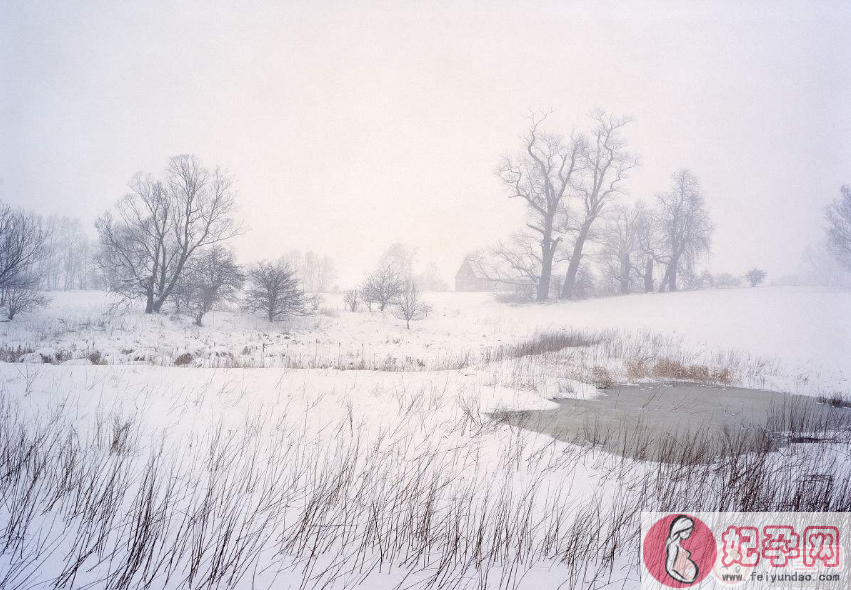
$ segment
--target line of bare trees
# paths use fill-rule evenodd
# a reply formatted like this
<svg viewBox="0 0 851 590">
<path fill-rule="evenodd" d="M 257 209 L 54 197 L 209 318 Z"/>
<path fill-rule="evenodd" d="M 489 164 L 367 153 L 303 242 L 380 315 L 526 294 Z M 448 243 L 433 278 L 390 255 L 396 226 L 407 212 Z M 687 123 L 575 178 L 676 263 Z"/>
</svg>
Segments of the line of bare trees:
<svg viewBox="0 0 851 590">
<path fill-rule="evenodd" d="M 537 302 L 553 298 L 572 299 L 584 296 L 594 280 L 589 268 L 595 262 L 615 292 L 627 293 L 639 286 L 643 291 L 677 291 L 683 275 L 693 273 L 697 262 L 709 252 L 714 227 L 708 216 L 702 191 L 696 176 L 688 169 L 680 169 L 671 176 L 671 189 L 656 196 L 654 206 L 650 207 L 640 202 L 630 205 L 617 202 L 625 193 L 624 183 L 630 170 L 639 165 L 639 159 L 629 151 L 624 132 L 634 119 L 597 109 L 590 114 L 591 128 L 587 133 L 573 131 L 567 135 L 544 131 L 543 126 L 550 113 L 533 113 L 519 155 L 504 159 L 496 171 L 510 198 L 524 202 L 525 229 L 488 251 L 478 253 L 469 259 L 478 275 L 494 282 L 532 291 Z M 660 281 L 653 275 L 657 268 L 664 270 Z"/>
<path fill-rule="evenodd" d="M 337 287 L 338 272 L 334 260 L 328 256 L 322 256 L 312 251 L 303 252 L 299 250 L 293 250 L 284 255 L 284 259 L 295 272 L 305 291 L 311 293 L 325 293 L 334 292 Z"/>
<path fill-rule="evenodd" d="M 49 291 L 60 291 L 83 290 L 101 287 L 100 277 L 95 267 L 93 258 L 96 245 L 83 228 L 80 218 L 49 216 L 43 222 L 48 235 L 45 246 L 45 255 L 39 265 L 39 273 L 42 278 L 42 287 Z"/>
<path fill-rule="evenodd" d="M 97 220 L 98 246 L 92 249 L 78 219 L 56 217 L 45 219 L 0 205 L 0 301 L 9 317 L 44 302 L 40 289 L 87 288 L 95 275 L 112 291 L 130 299 L 143 299 L 146 313 L 156 313 L 171 299 L 178 310 L 187 309 L 200 326 L 203 316 L 221 302 L 240 303 L 272 320 L 304 311 L 306 292 L 334 291 L 337 271 L 331 258 L 295 251 L 276 261 L 263 261 L 242 269 L 224 243 L 242 232 L 233 217 L 236 207 L 233 179 L 222 168 L 207 169 L 194 154 L 171 157 L 162 176 L 139 173 L 130 181 L 130 192 Z M 591 126 L 589 132 L 551 133 L 543 128 L 549 114 L 533 114 L 519 154 L 504 159 L 496 172 L 511 199 L 523 202 L 525 230 L 470 259 L 477 273 L 486 279 L 527 290 L 540 302 L 554 297 L 572 300 L 600 290 L 592 266 L 602 277 L 606 292 L 675 291 L 683 285 L 729 286 L 743 278 L 754 287 L 765 280 L 765 272 L 755 267 L 743 276 L 697 274 L 696 265 L 710 251 L 713 228 L 699 181 L 688 168 L 672 173 L 670 189 L 657 195 L 653 204 L 620 202 L 628 172 L 640 163 L 629 151 L 623 132 L 633 120 L 598 109 L 590 114 Z M 444 290 L 448 287 L 433 264 L 416 276 L 413 271 L 417 250 L 393 243 L 360 287 L 345 293 L 345 304 L 354 311 L 363 303 L 371 310 L 399 309 L 401 299 L 412 294 L 421 303 L 420 290 Z M 839 199 L 826 210 L 829 248 L 836 260 L 851 270 L 851 188 L 844 186 Z M 428 312 L 426 303 L 414 308 L 406 322 Z M 244 284 L 249 283 L 248 298 L 242 298 Z"/>
<path fill-rule="evenodd" d="M 238 305 L 271 321 L 277 321 L 305 312 L 304 282 L 309 281 L 318 289 L 327 287 L 336 276 L 333 262 L 310 253 L 300 258 L 297 267 L 285 257 L 275 260 L 262 260 L 244 268 L 237 263 L 233 251 L 225 246 L 226 242 L 241 233 L 241 228 L 233 218 L 236 208 L 234 181 L 222 168 L 207 169 L 195 155 L 179 155 L 169 159 L 164 175 L 160 178 L 140 172 L 129 182 L 130 192 L 95 222 L 100 246 L 94 260 L 109 290 L 129 300 L 144 300 L 146 313 L 158 313 L 169 300 L 178 312 L 187 311 L 200 327 L 206 314 L 219 306 Z"/>
<path fill-rule="evenodd" d="M 598 255 L 604 276 L 617 283 L 617 293 L 625 294 L 636 288 L 648 292 L 657 289 L 661 291 L 677 291 L 684 277 L 690 279 L 694 278 L 697 262 L 710 251 L 713 226 L 705 207 L 705 202 L 699 182 L 693 173 L 686 168 L 672 174 L 670 191 L 656 195 L 655 206 L 649 207 L 640 201 L 630 205 L 617 204 L 605 218 L 599 238 L 600 250 Z M 663 269 L 661 280 L 657 283 L 653 273 L 658 266 Z"/>
<path fill-rule="evenodd" d="M 177 312 L 187 311 L 192 317 L 196 325 L 201 326 L 203 318 L 208 312 L 218 309 L 236 308 L 259 315 L 271 322 L 281 321 L 307 313 L 310 307 L 301 281 L 296 271 L 285 257 L 274 260 L 261 260 L 243 267 L 237 263 L 233 252 L 222 245 L 215 245 L 202 250 L 189 261 L 173 295 Z"/>
<path fill-rule="evenodd" d="M 46 304 L 45 290 L 66 290 L 105 286 L 108 290 L 130 300 L 144 300 L 146 314 L 159 312 L 169 300 L 177 312 L 187 311 L 199 326 L 207 313 L 220 306 L 237 305 L 275 321 L 303 313 L 307 307 L 304 292 L 305 280 L 318 290 L 329 286 L 337 275 L 332 261 L 309 252 L 296 269 L 289 260 L 261 261 L 244 268 L 237 263 L 233 251 L 223 245 L 242 231 L 233 218 L 236 206 L 232 178 L 222 169 L 208 170 L 193 154 L 171 157 L 162 178 L 138 172 L 130 182 L 130 192 L 95 222 L 98 240 L 93 248 L 78 219 L 63 217 L 44 218 L 0 204 L 0 306 L 10 320 L 20 313 Z"/>
<path fill-rule="evenodd" d="M 81 220 L 77 218 L 52 216 L 45 218 L 30 212 L 16 210 L 0 202 L 0 292 L 0 305 L 9 319 L 22 312 L 39 306 L 48 300 L 43 291 L 73 290 L 95 288 L 101 286 L 92 261 L 92 242 L 83 230 Z"/>
<path fill-rule="evenodd" d="M 407 329 L 410 329 L 410 322 L 426 318 L 432 309 L 430 304 L 423 299 L 422 290 L 445 290 L 445 284 L 439 277 L 433 264 L 428 265 L 423 273 L 415 274 L 413 268 L 417 253 L 415 249 L 399 243 L 394 243 L 382 255 L 375 270 L 367 274 L 359 287 L 345 291 L 343 298 L 344 304 L 349 311 L 356 312 L 363 303 L 371 313 L 374 309 L 383 312 L 388 309 L 396 317 L 405 321 Z"/>
</svg>

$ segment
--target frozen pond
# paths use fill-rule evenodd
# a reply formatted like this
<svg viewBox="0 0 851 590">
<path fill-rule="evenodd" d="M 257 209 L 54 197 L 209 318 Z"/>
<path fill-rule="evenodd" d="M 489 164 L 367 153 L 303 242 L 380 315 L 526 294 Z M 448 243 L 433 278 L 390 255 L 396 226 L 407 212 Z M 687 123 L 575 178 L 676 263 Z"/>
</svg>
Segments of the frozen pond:
<svg viewBox="0 0 851 590">
<path fill-rule="evenodd" d="M 717 386 L 704 386 L 687 383 L 653 384 L 613 386 L 598 397 L 590 399 L 555 399 L 558 409 L 494 413 L 493 417 L 511 425 L 546 434 L 560 440 L 582 445 L 598 444 L 608 451 L 632 458 L 669 461 L 707 460 L 721 455 L 775 448 L 790 443 L 820 442 L 851 426 L 851 410 L 820 402 L 815 398 L 760 390 Z"/>
</svg>

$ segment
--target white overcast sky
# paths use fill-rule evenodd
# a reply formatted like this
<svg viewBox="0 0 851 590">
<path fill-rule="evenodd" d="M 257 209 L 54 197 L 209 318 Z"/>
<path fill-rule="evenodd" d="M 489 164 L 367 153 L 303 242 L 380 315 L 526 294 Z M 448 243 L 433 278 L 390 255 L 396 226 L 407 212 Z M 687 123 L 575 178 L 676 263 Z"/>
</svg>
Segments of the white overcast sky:
<svg viewBox="0 0 851 590">
<path fill-rule="evenodd" d="M 274 256 L 296 247 L 334 256 L 346 283 L 354 282 L 390 242 L 401 241 L 419 248 L 421 262 L 437 261 L 449 280 L 465 252 L 490 244 L 521 226 L 520 204 L 508 201 L 492 173 L 501 155 L 516 150 L 529 107 L 555 108 L 551 131 L 586 125 L 585 113 L 598 106 L 636 117 L 627 139 L 644 162 L 628 182 L 631 198 L 649 199 L 666 188 L 671 171 L 686 165 L 700 177 L 717 229 L 710 268 L 735 272 L 760 264 L 775 275 L 794 270 L 804 248 L 822 237 L 822 208 L 851 177 L 851 2 L 488 3 L 446 2 L 49 2 L 0 0 L 0 199 L 43 213 L 81 216 L 88 226 L 126 191 L 127 182 L 137 170 L 160 172 L 168 156 L 189 152 L 228 169 L 238 180 L 242 219 L 251 230 L 236 243 L 242 261 Z"/>
</svg>

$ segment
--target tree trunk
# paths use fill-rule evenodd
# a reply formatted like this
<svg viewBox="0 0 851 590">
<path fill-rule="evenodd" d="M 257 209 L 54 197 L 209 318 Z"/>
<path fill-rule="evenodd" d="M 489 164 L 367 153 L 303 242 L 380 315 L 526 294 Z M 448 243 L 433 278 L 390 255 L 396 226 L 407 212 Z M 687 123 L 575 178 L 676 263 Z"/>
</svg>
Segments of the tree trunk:
<svg viewBox="0 0 851 590">
<path fill-rule="evenodd" d="M 621 256 L 620 267 L 620 294 L 627 294 L 630 292 L 631 266 L 629 254 L 624 254 Z"/>
<path fill-rule="evenodd" d="M 653 275 L 654 267 L 654 260 L 649 257 L 645 265 L 644 280 L 644 290 L 648 293 L 653 291 L 654 287 L 654 279 Z"/>
<path fill-rule="evenodd" d="M 154 312 L 154 301 L 153 294 L 152 290 L 148 289 L 146 296 L 146 302 L 145 313 L 150 314 Z"/>
<path fill-rule="evenodd" d="M 666 270 L 660 289 L 665 289 L 670 292 L 677 291 L 677 277 L 679 256 L 673 256 L 667 266 Z"/>
<path fill-rule="evenodd" d="M 545 240 L 542 244 L 542 265 L 540 277 L 536 289 L 536 301 L 541 302 L 548 301 L 552 270 L 552 261 L 554 253 L 554 248 L 547 242 L 550 240 Z"/>
<path fill-rule="evenodd" d="M 586 221 L 583 225 L 576 239 L 561 294 L 561 298 L 568 299 L 572 298 L 575 285 L 576 277 L 579 267 L 582 255 L 582 251 L 590 228 L 590 222 Z"/>
<path fill-rule="evenodd" d="M 180 276 L 183 271 L 185 264 L 195 249 L 182 252 L 181 256 L 173 273 L 170 279 L 166 276 L 166 266 L 164 262 L 161 267 L 162 269 L 159 284 L 159 295 L 154 304 L 154 311 L 159 312 L 166 299 L 169 297 L 175 287 Z"/>
</svg>

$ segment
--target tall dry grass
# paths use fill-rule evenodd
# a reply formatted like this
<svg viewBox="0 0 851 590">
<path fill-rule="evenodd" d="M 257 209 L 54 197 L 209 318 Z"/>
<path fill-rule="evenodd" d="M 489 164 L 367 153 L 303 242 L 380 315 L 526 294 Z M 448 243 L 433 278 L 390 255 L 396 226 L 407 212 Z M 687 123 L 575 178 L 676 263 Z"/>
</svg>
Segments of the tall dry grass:
<svg viewBox="0 0 851 590">
<path fill-rule="evenodd" d="M 97 411 L 87 425 L 73 422 L 65 405 L 35 416 L 9 392 L 0 393 L 0 524 L 0 587 L 207 588 L 243 588 L 287 582 L 303 588 L 366 588 L 379 579 L 391 580 L 398 588 L 520 588 L 531 569 L 550 566 L 565 587 L 594 587 L 624 576 L 637 576 L 638 518 L 641 510 L 809 510 L 842 511 L 851 509 L 851 472 L 846 461 L 849 451 L 849 410 L 837 406 L 827 419 L 793 405 L 778 406 L 763 429 L 749 433 L 688 433 L 687 445 L 639 429 L 614 442 L 602 428 L 587 434 L 593 444 L 567 445 L 489 418 L 480 409 L 478 392 L 454 393 L 441 388 L 401 389 L 387 392 L 396 410 L 377 426 L 354 414 L 350 397 L 339 402 L 349 409 L 320 433 L 304 429 L 305 413 L 330 402 L 324 393 L 310 398 L 304 409 L 247 412 L 238 427 L 221 423 L 203 429 L 178 448 L 165 432 L 143 432 L 144 416 L 130 406 Z M 805 434 L 831 444 L 774 444 L 780 428 L 791 437 Z M 649 450 L 643 461 L 606 450 L 617 444 Z"/>
</svg>

